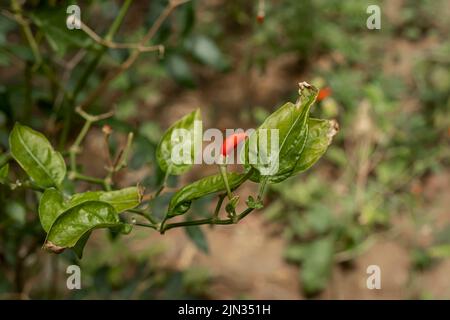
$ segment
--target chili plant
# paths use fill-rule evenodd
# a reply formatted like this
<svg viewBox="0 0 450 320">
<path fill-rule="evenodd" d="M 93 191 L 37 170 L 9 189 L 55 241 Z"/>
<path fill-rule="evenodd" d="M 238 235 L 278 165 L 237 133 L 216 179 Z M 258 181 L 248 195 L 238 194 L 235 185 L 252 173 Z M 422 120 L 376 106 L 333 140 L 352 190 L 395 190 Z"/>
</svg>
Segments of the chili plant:
<svg viewBox="0 0 450 320">
<path fill-rule="evenodd" d="M 272 183 L 279 183 L 294 175 L 308 170 L 324 153 L 338 129 L 336 121 L 310 118 L 309 112 L 318 95 L 318 90 L 305 82 L 300 83 L 299 98 L 295 103 L 288 102 L 279 108 L 264 121 L 259 128 L 250 135 L 249 139 L 258 139 L 265 129 L 277 129 L 279 133 L 279 148 L 276 158 L 278 162 L 278 170 L 270 175 L 264 175 L 260 164 L 254 164 L 249 161 L 249 143 L 245 142 L 242 154 L 244 163 L 242 172 L 234 172 L 227 170 L 226 160 L 219 163 L 219 174 L 205 177 L 182 187 L 173 195 L 161 220 L 150 209 L 149 204 L 163 193 L 169 176 L 184 174 L 192 168 L 195 154 L 191 153 L 191 162 L 179 164 L 174 162 L 171 157 L 174 146 L 172 135 L 175 129 L 184 129 L 191 134 L 181 143 L 190 146 L 194 145 L 194 122 L 201 119 L 200 111 L 196 110 L 174 123 L 162 137 L 158 145 L 156 154 L 158 165 L 165 173 L 164 182 L 154 194 L 146 194 L 140 185 L 117 189 L 113 181 L 114 174 L 127 167 L 127 160 L 133 138 L 133 133 L 129 133 L 127 142 L 114 161 L 110 161 L 106 167 L 109 174 L 101 178 L 86 175 L 79 171 L 77 160 L 82 150 L 81 146 L 90 128 L 99 121 L 112 116 L 112 112 L 100 115 L 91 115 L 79 107 L 75 110 L 85 121 L 76 139 L 66 152 L 57 152 L 44 135 L 20 123 L 16 123 L 9 137 L 9 153 L 3 156 L 1 165 L 2 183 L 7 184 L 12 188 L 20 186 L 34 190 L 40 199 L 37 209 L 42 227 L 46 233 L 44 248 L 57 254 L 67 249 L 73 250 L 81 259 L 83 249 L 93 230 L 101 228 L 108 228 L 124 234 L 131 232 L 133 226 L 147 227 L 163 234 L 170 229 L 195 225 L 225 225 L 236 224 L 253 211 L 263 207 L 263 197 L 266 186 Z M 186 214 L 190 210 L 192 202 L 217 193 L 217 204 L 211 216 L 203 219 L 172 222 L 175 217 Z M 249 196 L 244 211 L 237 212 L 239 197 L 233 193 L 247 181 L 259 184 L 259 191 L 255 197 Z M 71 194 L 63 186 L 66 179 L 77 181 L 82 181 L 101 186 L 103 190 Z M 8 181 L 9 162 L 14 160 L 29 177 L 15 182 Z M 222 150 L 222 156 L 226 156 L 244 136 L 240 135 L 231 137 L 225 141 Z M 103 131 L 107 143 L 111 128 L 104 126 Z M 221 210 L 225 204 L 226 217 L 222 217 Z"/>
</svg>

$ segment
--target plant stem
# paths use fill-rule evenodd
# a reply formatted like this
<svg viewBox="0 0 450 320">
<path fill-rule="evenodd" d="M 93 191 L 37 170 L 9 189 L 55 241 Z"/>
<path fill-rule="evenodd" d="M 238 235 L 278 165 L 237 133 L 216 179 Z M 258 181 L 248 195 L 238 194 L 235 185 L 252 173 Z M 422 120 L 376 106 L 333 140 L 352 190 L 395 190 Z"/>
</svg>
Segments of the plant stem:
<svg viewBox="0 0 450 320">
<path fill-rule="evenodd" d="M 226 188 L 227 193 L 229 200 L 231 200 L 233 196 L 230 188 L 228 179 L 227 174 L 227 169 L 226 164 L 219 164 L 219 169 L 221 176 Z"/>
<path fill-rule="evenodd" d="M 232 219 L 226 219 L 222 220 L 214 218 L 209 218 L 197 220 L 184 221 L 180 222 L 172 223 L 166 225 L 159 231 L 163 234 L 166 231 L 173 228 L 188 226 L 197 225 L 211 224 L 212 225 L 229 225 L 238 222 L 244 218 L 255 209 L 251 208 L 247 208 L 237 216 L 237 220 L 235 221 Z"/>
<path fill-rule="evenodd" d="M 245 209 L 242 213 L 241 212 L 238 216 L 237 220 L 239 221 L 246 217 L 246 216 L 254 210 L 253 208 L 249 208 Z"/>
<path fill-rule="evenodd" d="M 125 0 L 121 7 L 119 12 L 115 19 L 111 25 L 105 37 L 105 39 L 109 40 L 113 40 L 112 39 L 120 27 L 127 12 L 132 1 L 133 0 Z"/>
<path fill-rule="evenodd" d="M 93 71 L 100 61 L 103 54 L 107 51 L 107 47 L 100 47 L 95 56 L 87 66 L 79 79 L 76 84 L 73 95 L 75 101 L 78 95 L 86 84 L 89 77 Z M 119 28 L 122 23 L 132 1 L 133 0 L 125 0 L 118 14 L 111 25 L 105 37 L 106 40 L 112 40 Z M 91 44 L 95 46 L 95 43 Z"/>
<path fill-rule="evenodd" d="M 15 190 L 17 188 L 22 187 L 36 191 L 43 192 L 45 191 L 45 189 L 37 185 L 33 182 L 29 180 L 25 180 L 27 181 L 18 181 L 15 183 L 10 183 L 9 187 L 10 185 L 11 190 Z"/>
<path fill-rule="evenodd" d="M 109 73 L 103 80 L 86 98 L 79 106 L 84 109 L 86 107 L 91 105 L 108 87 L 110 83 L 120 75 L 131 67 L 138 58 L 141 53 L 140 49 L 134 49 L 128 58 L 116 69 Z M 152 39 L 159 29 L 163 23 L 170 15 L 175 8 L 188 1 L 180 0 L 171 0 L 144 37 L 143 37 L 139 43 L 139 45 L 144 45 Z"/>
<path fill-rule="evenodd" d="M 210 224 L 225 225 L 229 225 L 234 223 L 232 219 L 218 220 L 213 219 L 215 218 L 205 218 L 207 219 L 195 220 L 194 220 L 179 222 L 167 224 L 161 231 L 161 233 L 163 233 L 168 230 L 173 228 L 189 226 L 198 225 Z"/>
<path fill-rule="evenodd" d="M 63 131 L 61 135 L 60 143 L 60 147 L 63 147 L 67 139 L 68 134 L 70 130 L 72 112 L 78 96 L 87 83 L 89 78 L 100 61 L 103 55 L 107 51 L 107 47 L 100 47 L 94 57 L 86 67 L 80 77 L 76 83 L 72 96 L 68 101 L 68 105 L 66 105 L 66 109 L 64 112 L 64 124 Z M 132 1 L 133 0 L 125 0 L 118 14 L 111 25 L 105 37 L 108 40 L 112 40 L 112 39 L 120 27 Z M 95 42 L 93 45 L 97 45 Z"/>
<path fill-rule="evenodd" d="M 142 223 L 138 222 L 134 222 L 133 225 L 145 227 L 150 228 L 156 230 L 157 230 L 157 226 L 152 224 Z"/>
<path fill-rule="evenodd" d="M 32 93 L 32 78 L 33 74 L 29 63 L 26 63 L 24 72 L 25 82 L 25 98 L 26 104 L 24 118 L 28 120 L 31 117 L 32 113 L 33 104 Z"/>
<path fill-rule="evenodd" d="M 42 57 L 40 53 L 39 48 L 30 28 L 28 23 L 23 17 L 21 3 L 17 0 L 11 0 L 11 7 L 14 13 L 14 16 L 16 20 L 20 25 L 24 35 L 28 43 L 33 54 L 35 59 L 35 63 L 32 70 L 35 70 L 40 65 L 42 61 Z"/>
<path fill-rule="evenodd" d="M 107 118 L 114 114 L 111 112 L 99 115 L 92 115 L 85 112 L 81 110 L 77 110 L 81 117 L 85 118 L 85 123 L 82 128 L 75 141 L 69 150 L 70 166 L 71 171 L 69 177 L 74 180 L 81 180 L 101 185 L 107 190 L 111 190 L 110 181 L 106 179 L 102 179 L 88 176 L 82 174 L 77 171 L 77 167 L 76 158 L 80 151 L 80 147 L 82 143 L 93 123 Z"/>
<path fill-rule="evenodd" d="M 265 189 L 267 184 L 268 178 L 266 175 L 262 180 L 261 184 L 259 186 L 259 190 L 257 198 L 258 201 L 261 201 L 263 197 Z"/>
<path fill-rule="evenodd" d="M 86 120 L 85 123 L 82 128 L 74 143 L 70 149 L 69 151 L 70 159 L 71 172 L 76 172 L 76 156 L 79 152 L 81 143 L 87 134 L 92 124 L 91 120 Z"/>
<path fill-rule="evenodd" d="M 110 189 L 114 179 L 114 174 L 127 166 L 129 152 L 131 148 L 133 140 L 134 134 L 130 132 L 127 139 L 127 143 L 125 147 L 122 151 L 119 152 L 119 154 L 111 167 L 107 168 L 108 172 L 107 176 L 105 177 L 105 181 L 109 189 Z M 106 147 L 108 148 L 108 144 Z M 106 142 L 107 144 L 107 139 Z"/>
<path fill-rule="evenodd" d="M 171 166 L 169 166 L 169 167 L 165 173 L 165 175 L 162 183 L 160 187 L 157 191 L 153 197 L 153 199 L 159 196 L 164 189 L 166 187 L 169 176 L 170 176 Z"/>
<path fill-rule="evenodd" d="M 126 146 L 120 154 L 114 166 L 114 171 L 117 172 L 126 167 L 127 167 L 128 163 L 128 159 L 129 153 L 133 143 L 134 135 L 131 131 L 128 135 L 127 140 Z"/>
<path fill-rule="evenodd" d="M 217 220 L 219 215 L 220 210 L 222 206 L 224 199 L 226 196 L 226 194 L 223 194 L 219 195 L 219 198 L 217 203 L 216 206 L 213 216 L 214 220 Z"/>
<path fill-rule="evenodd" d="M 104 179 L 102 179 L 85 175 L 81 174 L 77 172 L 72 172 L 70 178 L 76 180 L 80 180 L 96 184 L 103 186 L 105 188 L 106 188 L 106 184 Z"/>
<path fill-rule="evenodd" d="M 151 215 L 147 212 L 142 210 L 136 209 L 130 209 L 126 211 L 128 211 L 130 212 L 141 216 L 148 220 L 149 222 L 155 225 L 157 225 L 157 221 L 151 217 Z"/>
</svg>

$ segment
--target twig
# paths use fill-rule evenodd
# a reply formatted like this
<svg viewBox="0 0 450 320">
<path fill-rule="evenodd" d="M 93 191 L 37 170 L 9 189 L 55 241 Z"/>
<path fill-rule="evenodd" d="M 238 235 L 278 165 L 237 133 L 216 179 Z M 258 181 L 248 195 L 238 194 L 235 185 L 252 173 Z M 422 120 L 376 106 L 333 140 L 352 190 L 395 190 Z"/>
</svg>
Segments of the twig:
<svg viewBox="0 0 450 320">
<path fill-rule="evenodd" d="M 71 172 L 70 177 L 71 179 L 76 180 L 80 180 L 96 184 L 100 185 L 106 189 L 106 185 L 104 179 L 89 176 L 76 172 Z"/>
<path fill-rule="evenodd" d="M 130 212 L 141 216 L 148 220 L 149 222 L 156 226 L 157 224 L 157 223 L 149 213 L 145 211 L 137 209 L 130 209 L 126 211 L 128 211 Z"/>
<path fill-rule="evenodd" d="M 164 45 L 144 46 L 138 43 L 119 43 L 108 40 L 101 37 L 94 31 L 88 26 L 81 21 L 81 29 L 92 39 L 99 44 L 106 47 L 113 49 L 134 49 L 140 52 L 149 52 L 158 51 L 162 53 L 164 49 Z"/>
<path fill-rule="evenodd" d="M 227 195 L 226 193 L 224 194 L 219 195 L 219 199 L 216 205 L 216 207 L 213 216 L 214 219 L 218 219 L 219 214 L 224 200 Z"/>
<path fill-rule="evenodd" d="M 79 94 L 87 83 L 89 78 L 100 61 L 102 56 L 106 51 L 107 47 L 101 47 L 97 52 L 94 58 L 89 62 L 76 83 L 73 90 L 72 95 L 67 97 L 68 103 L 64 115 L 64 124 L 60 139 L 60 148 L 63 148 L 67 139 L 70 130 L 71 124 L 71 117 L 73 112 L 73 108 L 76 102 L 77 98 Z M 108 40 L 112 40 L 122 23 L 130 5 L 133 0 L 125 0 L 122 5 L 118 14 L 111 25 L 105 37 Z"/>
<path fill-rule="evenodd" d="M 171 167 L 170 164 L 166 171 L 164 176 L 163 181 L 161 185 L 157 191 L 156 192 L 154 196 L 154 198 L 158 197 L 165 188 L 166 188 L 168 179 L 170 175 L 171 169 Z"/>
<path fill-rule="evenodd" d="M 82 143 L 93 123 L 106 119 L 112 116 L 115 113 L 112 111 L 104 114 L 96 115 L 91 115 L 80 109 L 77 109 L 78 114 L 85 119 L 85 123 L 82 128 L 75 141 L 69 150 L 70 166 L 70 171 L 69 178 L 73 180 L 82 180 L 103 185 L 108 190 L 108 183 L 106 180 L 93 177 L 87 176 L 80 174 L 77 170 L 76 158 L 80 151 L 80 147 Z"/>
<path fill-rule="evenodd" d="M 125 61 L 115 70 L 109 73 L 104 79 L 88 96 L 83 102 L 79 104 L 79 107 L 83 109 L 90 105 L 106 90 L 110 83 L 112 81 L 120 75 L 131 67 L 138 58 L 141 52 L 141 51 L 135 49 Z M 188 2 L 190 0 L 171 0 L 164 10 L 146 34 L 139 43 L 140 46 L 143 46 L 152 39 L 163 23 L 173 11 L 177 7 L 184 3 Z"/>
<path fill-rule="evenodd" d="M 23 18 L 22 9 L 20 2 L 16 0 L 11 0 L 11 7 L 14 12 L 12 16 L 14 19 L 21 27 L 25 37 L 29 44 L 31 50 L 35 58 L 35 63 L 32 70 L 36 70 L 39 65 L 40 65 L 42 61 L 42 57 L 40 53 L 39 48 L 31 30 L 29 24 L 27 20 Z M 5 14 L 6 10 L 2 10 L 2 13 Z"/>
</svg>

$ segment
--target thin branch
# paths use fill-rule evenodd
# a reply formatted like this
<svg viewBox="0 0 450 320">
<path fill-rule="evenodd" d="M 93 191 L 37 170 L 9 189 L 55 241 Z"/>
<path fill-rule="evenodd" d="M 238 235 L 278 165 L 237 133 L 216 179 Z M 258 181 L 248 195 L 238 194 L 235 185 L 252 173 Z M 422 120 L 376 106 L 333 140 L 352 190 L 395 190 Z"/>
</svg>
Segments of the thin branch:
<svg viewBox="0 0 450 320">
<path fill-rule="evenodd" d="M 213 216 L 217 220 L 224 200 L 227 195 L 226 193 L 224 194 L 219 195 L 219 199 L 216 205 L 216 207 Z"/>
<path fill-rule="evenodd" d="M 138 58 L 141 52 L 141 51 L 135 49 L 125 61 L 115 70 L 109 73 L 99 85 L 88 96 L 79 106 L 79 107 L 83 109 L 90 105 L 106 90 L 110 83 L 120 75 L 131 67 Z M 146 34 L 139 43 L 139 45 L 143 46 L 153 38 L 165 20 L 168 18 L 175 8 L 190 0 L 171 0 L 164 10 Z"/>
<path fill-rule="evenodd" d="M 156 230 L 157 230 L 157 226 L 156 226 L 152 224 L 142 223 L 134 221 L 132 224 L 138 226 L 140 226 L 150 228 Z"/>
<path fill-rule="evenodd" d="M 160 231 L 161 234 L 170 229 L 180 227 L 209 224 L 214 225 L 225 225 L 236 224 L 254 210 L 254 208 L 247 208 L 242 212 L 238 215 L 236 220 L 232 219 L 217 219 L 213 217 L 204 219 L 196 220 L 185 221 L 167 224 Z"/>
<path fill-rule="evenodd" d="M 88 182 L 92 183 L 97 184 L 105 188 L 106 188 L 105 183 L 106 182 L 102 179 L 85 175 L 81 174 L 77 172 L 71 172 L 70 177 L 68 178 L 75 180 L 79 180 Z"/>
<path fill-rule="evenodd" d="M 64 123 L 63 130 L 61 134 L 59 143 L 61 150 L 65 144 L 70 130 L 71 124 L 71 119 L 73 111 L 73 108 L 76 103 L 78 96 L 82 90 L 86 85 L 88 83 L 88 79 L 91 75 L 100 61 L 107 48 L 106 47 L 102 47 L 97 50 L 95 55 L 93 59 L 89 62 L 82 72 L 81 75 L 76 82 L 74 89 L 71 95 L 67 97 L 68 104 L 64 113 Z M 105 37 L 108 40 L 112 40 L 114 36 L 120 27 L 128 10 L 128 9 L 132 2 L 132 0 L 125 0 L 122 5 L 118 14 L 115 18 L 110 27 Z M 93 42 L 89 47 L 91 48 L 95 46 Z"/>
<path fill-rule="evenodd" d="M 80 107 L 76 108 L 76 112 L 87 121 L 94 122 L 96 122 L 107 119 L 113 116 L 115 112 L 114 110 L 98 115 L 92 115 L 79 108 Z"/>
<path fill-rule="evenodd" d="M 216 220 L 213 218 L 205 218 L 207 219 L 195 220 L 185 221 L 167 224 L 165 225 L 164 229 L 160 231 L 162 235 L 166 230 L 173 229 L 173 228 L 190 226 L 199 225 L 209 224 L 226 225 L 234 224 L 233 219 Z"/>
<path fill-rule="evenodd" d="M 110 185 L 106 179 L 101 179 L 80 174 L 77 170 L 76 158 L 80 151 L 80 148 L 82 143 L 93 123 L 106 119 L 110 117 L 114 114 L 114 110 L 107 113 L 98 115 L 91 115 L 80 109 L 76 109 L 78 114 L 85 119 L 85 123 L 82 128 L 75 141 L 72 145 L 69 150 L 70 166 L 70 171 L 69 178 L 73 180 L 81 180 L 102 185 L 106 189 L 110 189 Z"/>
<path fill-rule="evenodd" d="M 88 26 L 81 21 L 81 30 L 85 32 L 89 37 L 99 44 L 106 47 L 113 49 L 134 49 L 140 52 L 148 52 L 159 51 L 161 55 L 164 50 L 164 45 L 144 46 L 139 43 L 118 43 L 110 40 L 104 39 L 96 33 Z"/>
<path fill-rule="evenodd" d="M 6 16 L 12 18 L 20 25 L 26 39 L 35 58 L 35 64 L 33 68 L 34 70 L 40 65 L 42 61 L 42 57 L 40 53 L 39 48 L 27 20 L 23 18 L 22 9 L 20 2 L 16 0 L 12 0 L 11 7 L 14 12 L 12 15 L 4 14 L 8 11 L 2 9 L 2 13 Z"/>
<path fill-rule="evenodd" d="M 238 215 L 237 220 L 238 221 L 242 220 L 243 219 L 255 209 L 253 208 L 248 208 L 243 211 L 243 212 Z"/>
<path fill-rule="evenodd" d="M 148 220 L 149 222 L 156 226 L 157 225 L 157 221 L 153 219 L 149 213 L 145 211 L 138 209 L 130 209 L 126 211 L 128 211 L 130 212 L 141 216 Z"/>
</svg>

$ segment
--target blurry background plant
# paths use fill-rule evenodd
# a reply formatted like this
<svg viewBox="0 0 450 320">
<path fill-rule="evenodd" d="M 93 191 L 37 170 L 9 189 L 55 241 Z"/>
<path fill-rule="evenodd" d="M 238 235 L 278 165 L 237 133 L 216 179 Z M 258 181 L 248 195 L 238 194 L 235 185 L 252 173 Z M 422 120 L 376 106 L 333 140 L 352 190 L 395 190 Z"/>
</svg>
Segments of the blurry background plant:
<svg viewBox="0 0 450 320">
<path fill-rule="evenodd" d="M 113 149 L 126 139 L 124 133 L 133 130 L 136 134 L 129 172 L 116 177 L 118 185 L 126 185 L 144 175 L 150 177 L 141 183 L 151 191 L 165 178 L 155 165 L 154 153 L 163 127 L 200 104 L 207 113 L 207 123 L 220 128 L 255 126 L 283 101 L 296 99 L 291 83 L 312 78 L 316 87 L 331 87 L 332 94 L 313 108 L 316 117 L 337 117 L 342 129 L 337 140 L 311 174 L 306 174 L 270 188 L 269 203 L 260 216 L 249 217 L 249 229 L 264 235 L 265 254 L 272 260 L 279 257 L 268 249 L 282 234 L 286 260 L 299 266 L 298 271 L 282 267 L 286 281 L 270 278 L 271 283 L 280 282 L 280 288 L 298 277 L 301 290 L 280 294 L 278 290 L 254 291 L 251 276 L 258 277 L 258 272 L 248 273 L 250 279 L 244 289 L 229 280 L 239 276 L 232 267 L 203 268 L 209 263 L 195 263 L 189 250 L 178 259 L 166 258 L 174 254 L 163 240 L 153 237 L 150 245 L 137 235 L 127 243 L 116 241 L 113 234 L 101 234 L 82 262 L 84 290 L 73 293 L 65 291 L 62 265 L 73 263 L 73 257 L 64 254 L 64 262 L 41 254 L 39 248 L 44 239 L 35 211 L 36 201 L 20 188 L 12 192 L 2 186 L 0 220 L 0 290 L 6 298 L 18 293 L 23 297 L 129 297 L 138 298 L 235 297 L 296 298 L 305 295 L 333 298 L 347 297 L 450 298 L 450 284 L 446 275 L 450 252 L 449 173 L 450 103 L 449 1 L 300 1 L 282 0 L 264 1 L 264 21 L 256 19 L 261 1 L 191 1 L 180 6 L 164 23 L 148 45 L 164 44 L 164 53 L 142 53 L 133 67 L 117 76 L 106 90 L 88 108 L 97 114 L 115 105 L 117 112 L 115 118 L 104 121 L 118 132 L 111 137 Z M 27 1 L 22 10 L 39 52 L 27 38 L 27 32 L 12 5 L 3 6 L 0 21 L 0 138 L 2 151 L 6 149 L 8 134 L 15 121 L 19 120 L 51 134 L 54 145 L 72 138 L 79 119 L 70 115 L 70 107 L 80 103 L 130 54 L 130 50 L 104 48 L 81 31 L 69 31 L 65 27 L 67 1 Z M 124 1 L 79 2 L 82 20 L 99 35 L 106 35 L 111 22 L 130 4 L 121 28 L 112 33 L 116 43 L 132 43 L 140 40 L 164 9 L 166 1 L 153 0 L 149 3 Z M 369 292 L 364 288 L 366 263 L 381 264 L 383 275 L 382 292 Z M 187 233 L 204 252 L 221 240 L 205 229 L 193 228 Z M 366 30 L 366 9 L 369 4 L 379 4 L 382 11 L 382 30 Z M 84 158 L 85 170 L 93 174 L 103 170 Z M 89 136 L 94 151 L 101 142 L 101 131 Z M 207 201 L 198 204 L 195 212 L 200 216 L 209 209 Z M 125 249 L 142 242 L 147 244 L 125 254 Z M 278 222 L 269 224 L 259 224 L 261 219 Z M 224 292 L 210 290 L 210 286 L 222 288 Z M 54 81 L 57 74 L 65 81 Z M 168 186 L 176 185 L 172 177 Z M 113 244 L 104 245 L 108 237 Z M 74 94 L 64 97 L 65 90 Z"/>
</svg>

